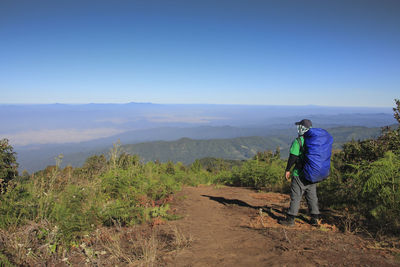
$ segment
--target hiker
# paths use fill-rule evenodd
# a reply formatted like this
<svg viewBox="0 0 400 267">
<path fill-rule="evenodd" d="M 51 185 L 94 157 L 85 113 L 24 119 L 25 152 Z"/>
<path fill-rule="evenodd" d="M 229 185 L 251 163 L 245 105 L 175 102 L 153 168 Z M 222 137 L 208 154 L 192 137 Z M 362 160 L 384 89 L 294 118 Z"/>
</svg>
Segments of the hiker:
<svg viewBox="0 0 400 267">
<path fill-rule="evenodd" d="M 318 201 L 316 189 L 316 184 L 305 179 L 303 170 L 304 160 L 304 134 L 312 128 L 312 123 L 309 119 L 304 119 L 294 124 L 297 125 L 298 136 L 292 143 L 285 173 L 285 178 L 289 181 L 291 174 L 290 169 L 295 165 L 292 175 L 290 201 L 290 207 L 285 218 L 278 221 L 281 224 L 287 226 L 293 226 L 295 223 L 295 217 L 297 216 L 301 200 L 304 193 L 306 198 L 309 210 L 311 214 L 311 225 L 316 226 L 318 225 L 319 214 Z"/>
</svg>

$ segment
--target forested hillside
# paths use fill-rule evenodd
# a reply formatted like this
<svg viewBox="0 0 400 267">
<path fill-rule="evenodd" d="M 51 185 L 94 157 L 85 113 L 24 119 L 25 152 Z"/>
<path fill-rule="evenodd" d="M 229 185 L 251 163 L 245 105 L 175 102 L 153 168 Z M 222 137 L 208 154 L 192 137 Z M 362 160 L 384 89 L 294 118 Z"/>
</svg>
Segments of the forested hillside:
<svg viewBox="0 0 400 267">
<path fill-rule="evenodd" d="M 144 161 L 157 160 L 164 162 L 170 160 L 176 162 L 180 161 L 186 164 L 190 164 L 196 159 L 207 157 L 211 157 L 227 159 L 243 160 L 251 158 L 259 151 L 280 149 L 282 158 L 288 157 L 288 147 L 295 136 L 288 131 L 283 131 L 278 135 L 267 137 L 245 137 L 230 139 L 195 140 L 184 138 L 176 141 L 168 142 L 162 141 L 136 144 L 130 145 L 124 145 L 123 148 L 128 154 L 138 154 Z M 362 140 L 378 136 L 381 132 L 381 128 L 353 127 L 336 127 L 328 130 L 334 136 L 334 148 L 339 149 L 343 143 L 353 140 Z"/>
<path fill-rule="evenodd" d="M 173 161 L 188 164 L 192 163 L 194 160 L 206 157 L 210 157 L 226 159 L 243 160 L 253 157 L 257 151 L 273 150 L 274 151 L 279 147 L 282 157 L 286 158 L 288 154 L 288 148 L 296 134 L 295 129 L 291 130 L 276 130 L 273 135 L 267 136 L 262 136 L 242 137 L 227 139 L 219 139 L 197 140 L 186 138 L 182 138 L 175 141 L 162 141 L 148 142 L 136 144 L 122 144 L 122 148 L 126 153 L 139 155 L 144 162 L 157 160 L 161 162 Z M 369 127 L 338 127 L 328 129 L 334 138 L 334 149 L 340 149 L 343 143 L 353 140 L 363 140 L 376 137 L 382 132 L 380 127 L 370 128 Z M 65 154 L 63 160 L 64 166 L 70 164 L 73 166 L 82 166 L 86 158 L 92 155 L 107 154 L 109 149 L 102 149 L 83 151 L 79 153 Z M 54 164 L 54 157 L 47 158 L 48 165 Z"/>
<path fill-rule="evenodd" d="M 190 164 L 195 160 L 200 158 L 209 157 L 240 160 L 248 159 L 255 155 L 257 151 L 270 150 L 279 147 L 287 147 L 287 141 L 285 141 L 275 137 L 242 137 L 244 138 L 226 139 L 200 140 L 194 140 L 186 138 L 171 142 L 165 142 L 163 141 L 130 145 L 123 146 L 123 149 L 128 153 L 133 154 L 137 154 L 146 161 L 157 160 L 164 162 L 170 160 L 174 162 L 182 162 L 185 164 Z"/>
</svg>

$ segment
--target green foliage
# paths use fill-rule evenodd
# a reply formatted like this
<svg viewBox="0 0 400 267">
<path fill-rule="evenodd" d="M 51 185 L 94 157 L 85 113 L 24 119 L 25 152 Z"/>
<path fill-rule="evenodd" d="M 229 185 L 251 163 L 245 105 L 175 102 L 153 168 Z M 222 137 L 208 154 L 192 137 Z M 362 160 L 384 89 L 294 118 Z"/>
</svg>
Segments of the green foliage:
<svg viewBox="0 0 400 267">
<path fill-rule="evenodd" d="M 27 220 L 31 220 L 34 218 L 34 214 L 36 206 L 35 200 L 32 196 L 32 192 L 29 189 L 29 185 L 25 184 L 19 184 L 16 186 L 8 190 L 2 195 L 0 197 L 1 204 L 0 207 L 0 227 L 4 229 L 11 226 L 15 226 L 16 227 L 22 224 Z"/>
<path fill-rule="evenodd" d="M 96 214 L 89 197 L 88 191 L 83 187 L 75 185 L 68 185 L 58 196 L 54 203 L 52 210 L 49 216 L 49 219 L 57 223 L 60 230 L 59 233 L 61 238 L 68 243 L 89 232 L 89 231 L 96 222 Z"/>
<path fill-rule="evenodd" d="M 138 165 L 139 163 L 139 157 L 136 155 L 131 155 L 124 152 L 119 157 L 117 161 L 119 167 L 125 170 L 129 169 L 130 167 L 134 167 Z"/>
<path fill-rule="evenodd" d="M 104 156 L 91 156 L 82 168 L 67 167 L 63 169 L 59 169 L 61 157 L 57 157 L 55 166 L 51 166 L 30 176 L 25 174 L 24 178 L 18 179 L 4 194 L 0 195 L 0 228 L 7 229 L 14 227 L 18 227 L 30 221 L 34 221 L 37 223 L 46 222 L 46 226 L 38 234 L 38 238 L 49 245 L 49 251 L 57 254 L 62 247 L 70 246 L 101 225 L 107 226 L 118 225 L 131 225 L 146 222 L 156 217 L 173 218 L 167 212 L 169 208 L 167 200 L 170 195 L 181 188 L 183 184 L 196 185 L 202 183 L 211 183 L 214 177 L 211 173 L 201 168 L 195 171 L 190 168 L 186 168 L 181 162 L 176 164 L 169 162 L 164 164 L 151 162 L 142 164 L 137 156 L 119 152 L 119 146 L 114 146 L 108 161 Z"/>
<path fill-rule="evenodd" d="M 322 205 L 341 210 L 346 209 L 360 217 L 365 218 L 367 224 L 371 230 L 382 230 L 383 227 L 386 232 L 400 232 L 400 157 L 391 151 L 387 151 L 382 158 L 370 163 L 367 161 L 362 161 L 357 164 L 353 163 L 348 165 L 343 171 L 339 171 L 333 167 L 331 177 L 320 184 L 318 189 L 320 202 Z M 343 166 L 343 162 L 334 162 L 335 165 Z"/>
<path fill-rule="evenodd" d="M 169 161 L 168 161 L 166 166 L 166 170 L 165 170 L 167 174 L 172 175 L 176 174 L 175 173 L 175 170 L 173 162 Z"/>
<path fill-rule="evenodd" d="M 1 139 L 0 142 L 0 193 L 4 192 L 6 187 L 7 187 L 8 182 L 15 178 L 18 174 L 17 167 L 18 169 L 18 165 L 16 161 L 15 154 L 16 154 L 13 150 L 12 146 L 9 143 L 8 139 Z"/>
<path fill-rule="evenodd" d="M 382 134 L 376 139 L 369 139 L 362 141 L 354 141 L 347 143 L 343 145 L 343 152 L 336 156 L 341 157 L 341 160 L 347 164 L 357 164 L 363 161 L 371 162 L 375 161 L 380 158 L 382 158 L 387 151 L 392 151 L 397 154 L 400 154 L 400 128 L 393 129 L 388 127 L 382 128 Z"/>
<path fill-rule="evenodd" d="M 202 164 L 204 163 L 203 167 L 213 169 L 213 159 L 227 159 L 239 161 L 246 160 L 253 158 L 257 152 L 266 150 L 273 151 L 278 147 L 281 148 L 281 157 L 287 157 L 289 148 L 293 138 L 292 134 L 286 130 L 282 130 L 277 132 L 272 136 L 255 136 L 225 139 L 192 140 L 194 139 L 184 138 L 174 141 L 158 141 L 134 144 L 125 145 L 120 148 L 130 154 L 138 154 L 145 161 L 151 161 L 158 160 L 162 162 L 166 162 L 170 160 L 174 162 L 182 162 L 185 164 L 191 164 L 198 159 Z M 328 129 L 335 141 L 334 146 L 336 149 L 340 149 L 341 145 L 352 140 L 364 140 L 370 138 L 374 138 L 380 135 L 381 130 L 379 127 L 373 128 L 356 126 L 354 127 L 339 127 Z M 210 167 L 205 165 L 211 164 Z"/>
<path fill-rule="evenodd" d="M 396 233 L 400 232 L 400 127 L 384 127 L 381 135 L 375 139 L 370 139 L 362 141 L 353 141 L 345 144 L 342 151 L 335 153 L 332 159 L 332 173 L 330 178 L 320 184 L 319 189 L 319 197 L 321 204 L 331 207 L 350 210 L 354 213 L 365 219 L 370 228 L 379 231 L 383 229 L 387 232 L 392 232 Z M 399 116 L 399 100 L 396 100 L 397 107 L 394 110 L 396 120 Z"/>
<path fill-rule="evenodd" d="M 179 177 L 175 177 L 170 174 L 166 173 L 166 169 L 175 174 L 175 166 L 167 165 L 159 165 L 152 163 L 148 163 L 144 165 L 140 165 L 136 162 L 127 169 L 120 168 L 108 171 L 101 176 L 100 192 L 97 194 L 105 199 L 99 202 L 103 203 L 99 212 L 99 218 L 103 224 L 108 225 L 116 224 L 123 225 L 131 225 L 143 222 L 151 218 L 148 207 L 156 208 L 155 202 L 161 201 L 180 188 Z"/>
<path fill-rule="evenodd" d="M 274 153 L 268 151 L 257 153 L 254 159 L 246 161 L 239 167 L 234 167 L 231 175 L 223 174 L 222 176 L 218 177 L 219 181 L 223 182 L 229 185 L 253 187 L 257 189 L 265 188 L 271 190 L 283 190 L 285 186 L 285 182 L 282 178 L 284 173 L 285 163 L 284 161 L 280 159 L 279 150 Z"/>
<path fill-rule="evenodd" d="M 209 172 L 216 174 L 222 171 L 226 171 L 230 170 L 235 166 L 241 166 L 241 164 L 245 161 L 239 160 L 230 160 L 218 158 L 208 157 L 197 160 L 192 164 L 191 168 L 200 170 L 199 169 L 201 168 L 206 170 Z"/>
<path fill-rule="evenodd" d="M 103 155 L 95 155 L 86 159 L 86 160 L 83 166 L 83 169 L 88 175 L 93 176 L 100 174 L 106 170 L 107 164 L 107 160 L 105 156 Z"/>
<path fill-rule="evenodd" d="M 278 146 L 283 147 L 289 147 L 285 136 L 281 136 L 277 137 L 244 137 L 228 139 L 191 140 L 193 139 L 183 138 L 176 141 L 169 141 L 171 142 L 161 141 L 149 142 L 123 146 L 123 149 L 129 153 L 134 154 L 139 154 L 144 161 L 152 161 L 157 159 L 163 162 L 170 160 L 174 162 L 182 161 L 185 164 L 191 164 L 197 159 L 201 159 L 201 163 L 206 165 L 216 163 L 215 160 L 221 158 L 235 160 L 246 160 L 254 156 L 259 151 L 266 149 L 273 149 Z M 214 166 L 208 166 L 206 167 L 214 168 Z M 210 159 L 203 159 L 207 157 Z"/>
<path fill-rule="evenodd" d="M 396 228 L 400 229 L 400 157 L 394 154 L 389 150 L 384 157 L 372 163 L 369 168 L 365 170 L 361 173 L 361 177 L 363 184 L 363 188 L 362 195 L 365 201 L 367 211 L 380 223 L 391 224 L 392 228 Z"/>
<path fill-rule="evenodd" d="M 151 163 L 143 165 L 134 157 L 123 155 L 113 162 L 107 161 L 105 165 L 114 167 L 107 170 L 98 162 L 104 162 L 104 158 L 100 156 L 90 158 L 82 169 L 67 168 L 61 171 L 57 165 L 49 167 L 42 171 L 37 173 L 27 180 L 22 180 L 0 196 L 0 227 L 4 229 L 21 225 L 28 221 L 47 221 L 57 228 L 57 232 L 47 228 L 47 232 L 52 232 L 52 244 L 62 243 L 67 245 L 76 240 L 81 238 L 99 225 L 130 225 L 143 222 L 154 217 L 154 213 L 158 216 L 166 216 L 163 200 L 180 188 L 181 182 L 177 181 L 174 176 L 165 172 L 165 168 L 175 168 L 175 166 L 156 165 Z M 176 173 L 182 172 L 177 165 Z"/>
<path fill-rule="evenodd" d="M 144 208 L 138 205 L 138 202 L 134 201 L 129 201 L 129 202 L 119 199 L 115 199 L 106 202 L 102 205 L 101 209 L 98 214 L 99 219 L 100 219 L 102 224 L 106 226 L 119 225 L 133 225 L 137 223 L 140 223 L 144 221 L 143 214 Z"/>
<path fill-rule="evenodd" d="M 196 172 L 200 172 L 200 171 L 202 167 L 202 162 L 201 164 L 200 160 L 196 159 L 198 160 L 196 160 L 192 163 L 190 167 L 191 171 Z"/>
</svg>

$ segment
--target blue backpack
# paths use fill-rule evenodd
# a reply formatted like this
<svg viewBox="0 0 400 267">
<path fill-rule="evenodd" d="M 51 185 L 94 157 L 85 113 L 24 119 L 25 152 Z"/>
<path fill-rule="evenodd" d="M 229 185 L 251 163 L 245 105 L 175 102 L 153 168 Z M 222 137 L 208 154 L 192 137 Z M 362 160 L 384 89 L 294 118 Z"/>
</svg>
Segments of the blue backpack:
<svg viewBox="0 0 400 267">
<path fill-rule="evenodd" d="M 330 170 L 330 162 L 332 150 L 333 138 L 326 130 L 319 128 L 312 128 L 305 133 L 304 134 L 304 148 L 302 148 L 304 152 L 303 172 L 305 176 L 305 179 L 313 183 L 321 181 L 325 179 L 329 176 Z"/>
</svg>

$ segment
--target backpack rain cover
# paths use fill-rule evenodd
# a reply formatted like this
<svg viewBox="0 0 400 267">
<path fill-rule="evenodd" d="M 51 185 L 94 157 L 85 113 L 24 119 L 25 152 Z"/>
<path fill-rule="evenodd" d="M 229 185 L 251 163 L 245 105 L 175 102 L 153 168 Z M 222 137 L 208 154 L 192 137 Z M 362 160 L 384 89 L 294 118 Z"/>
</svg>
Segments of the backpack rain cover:
<svg viewBox="0 0 400 267">
<path fill-rule="evenodd" d="M 303 134 L 305 147 L 304 156 L 304 163 L 303 172 L 307 180 L 314 183 L 321 181 L 328 177 L 330 172 L 330 162 L 332 150 L 333 138 L 326 130 L 319 128 L 312 128 Z"/>
</svg>

